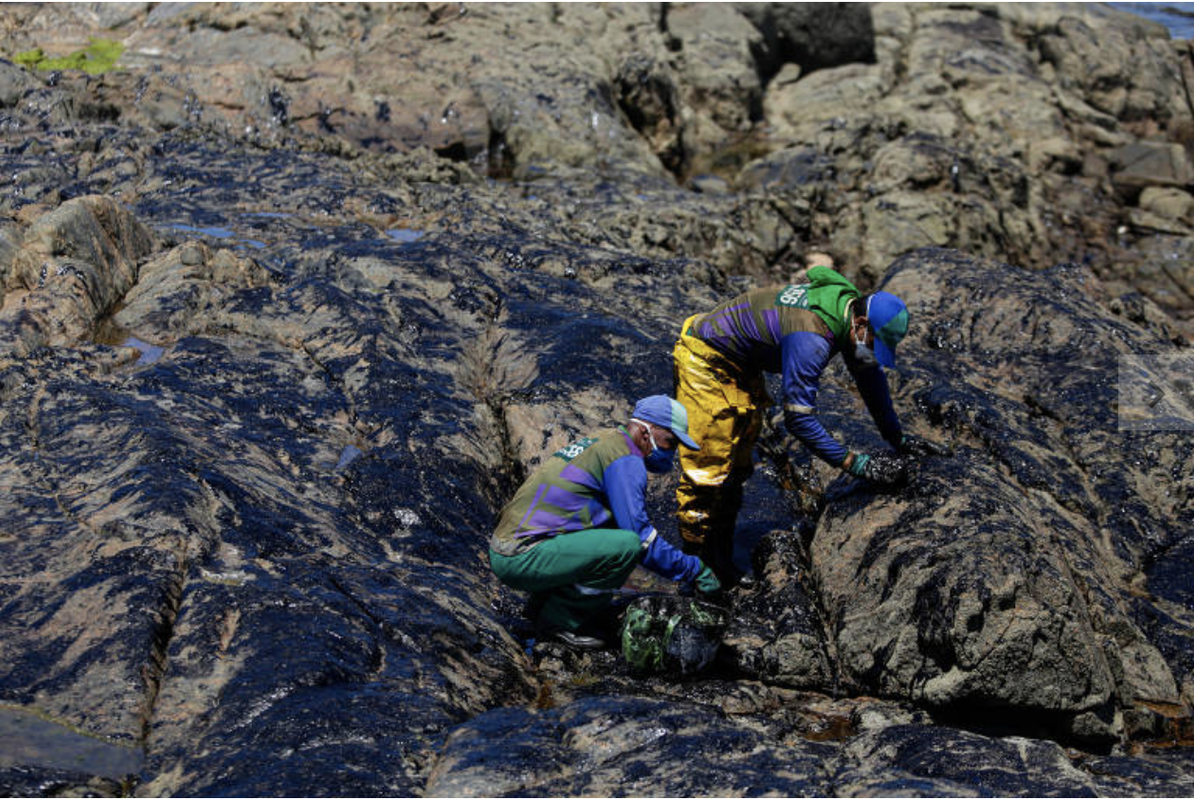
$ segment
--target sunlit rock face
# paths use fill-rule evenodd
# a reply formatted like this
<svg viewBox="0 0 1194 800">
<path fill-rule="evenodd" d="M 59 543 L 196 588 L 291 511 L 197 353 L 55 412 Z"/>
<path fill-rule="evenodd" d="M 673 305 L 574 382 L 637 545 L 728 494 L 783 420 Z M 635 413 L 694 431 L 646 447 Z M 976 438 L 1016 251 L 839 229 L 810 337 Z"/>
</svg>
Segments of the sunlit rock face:
<svg viewBox="0 0 1194 800">
<path fill-rule="evenodd" d="M 1193 794 L 1194 588 L 1189 575 L 1194 416 L 1181 406 L 1190 308 L 1188 131 L 1180 48 L 1147 24 L 1091 6 L 797 5 L 64 5 L 4 7 L 0 21 L 0 253 L 0 738 L 0 787 L 12 794 L 301 795 Z M 544 456 L 590 430 L 624 421 L 637 397 L 671 390 L 671 347 L 682 319 L 750 286 L 799 279 L 816 252 L 861 284 L 903 296 L 913 323 L 889 382 L 905 428 L 952 451 L 914 465 L 905 488 L 884 494 L 809 459 L 775 424 L 766 427 L 739 521 L 737 559 L 756 580 L 725 598 L 733 617 L 714 665 L 685 680 L 631 672 L 615 651 L 581 655 L 530 640 L 520 601 L 490 574 L 485 547 L 497 511 Z M 818 410 L 829 429 L 862 450 L 883 446 L 839 363 L 826 376 Z M 36 46 L 55 56 L 83 49 L 94 36 L 126 47 L 108 72 L 38 71 L 10 62 Z M 674 473 L 651 483 L 648 508 L 662 535 L 674 539 Z M 1135 399 L 1142 374 L 1167 395 Z"/>
<path fill-rule="evenodd" d="M 1092 293 L 1094 282 L 1081 268 L 1062 266 L 1041 273 L 973 260 L 953 251 L 923 251 L 898 260 L 883 284 L 909 301 L 917 332 L 904 349 L 899 395 L 954 446 L 954 456 L 924 463 L 903 493 L 886 499 L 851 493 L 832 500 L 811 544 L 812 558 L 846 675 L 875 692 L 899 694 L 942 706 L 969 703 L 1039 709 L 1041 715 L 1060 714 L 1077 734 L 1119 735 L 1118 711 L 1131 711 L 1138 700 L 1178 704 L 1180 687 L 1191 678 L 1180 666 L 1175 672 L 1136 622 L 1131 578 L 1161 561 L 1182 537 L 1192 511 L 1183 493 L 1192 463 L 1187 433 L 1132 433 L 1121 430 L 1121 362 L 1136 352 L 1176 354 L 1180 349 L 1103 308 Z M 1146 485 L 1163 503 L 1132 503 Z"/>
</svg>

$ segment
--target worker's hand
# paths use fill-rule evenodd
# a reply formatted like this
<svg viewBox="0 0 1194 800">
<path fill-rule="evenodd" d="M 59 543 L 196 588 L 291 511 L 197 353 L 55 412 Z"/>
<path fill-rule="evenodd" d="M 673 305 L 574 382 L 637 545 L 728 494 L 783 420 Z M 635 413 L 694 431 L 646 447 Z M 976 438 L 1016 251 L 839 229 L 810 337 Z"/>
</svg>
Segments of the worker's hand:
<svg viewBox="0 0 1194 800">
<path fill-rule="evenodd" d="M 864 477 L 866 468 L 871 458 L 868 454 L 860 453 L 855 453 L 847 468 L 848 472 L 856 477 Z"/>
<path fill-rule="evenodd" d="M 694 580 L 696 590 L 703 595 L 714 595 L 720 592 L 722 588 L 721 584 L 714 572 L 710 567 L 702 563 L 702 568 Z"/>
<path fill-rule="evenodd" d="M 906 479 L 906 464 L 898 455 L 883 453 L 873 456 L 860 453 L 855 455 L 848 472 L 857 477 L 862 477 L 873 483 L 883 486 L 895 486 Z"/>
<path fill-rule="evenodd" d="M 901 454 L 918 458 L 926 456 L 944 456 L 949 455 L 949 450 L 941 445 L 911 434 L 904 434 L 898 449 Z"/>
<path fill-rule="evenodd" d="M 881 453 L 870 458 L 866 464 L 863 477 L 875 484 L 882 486 L 894 486 L 903 482 L 907 478 L 905 461 L 897 455 L 886 453 Z"/>
</svg>

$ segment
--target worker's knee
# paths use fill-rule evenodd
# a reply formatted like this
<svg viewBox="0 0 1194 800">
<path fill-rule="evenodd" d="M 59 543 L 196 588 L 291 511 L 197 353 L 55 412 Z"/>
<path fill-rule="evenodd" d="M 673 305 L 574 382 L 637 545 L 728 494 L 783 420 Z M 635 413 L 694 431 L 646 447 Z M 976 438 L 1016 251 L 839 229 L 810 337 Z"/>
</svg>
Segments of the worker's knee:
<svg viewBox="0 0 1194 800">
<path fill-rule="evenodd" d="M 619 529 L 611 532 L 611 554 L 618 562 L 629 563 L 636 562 L 642 545 L 639 535 L 632 531 Z"/>
</svg>

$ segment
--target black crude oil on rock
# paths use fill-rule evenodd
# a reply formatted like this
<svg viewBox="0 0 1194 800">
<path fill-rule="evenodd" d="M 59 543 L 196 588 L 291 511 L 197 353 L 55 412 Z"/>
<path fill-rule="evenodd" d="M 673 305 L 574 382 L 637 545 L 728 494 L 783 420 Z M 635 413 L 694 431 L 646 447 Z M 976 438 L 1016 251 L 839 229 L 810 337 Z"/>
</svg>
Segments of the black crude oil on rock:
<svg viewBox="0 0 1194 800">
<path fill-rule="evenodd" d="M 0 792 L 18 795 L 593 796 L 1194 795 L 1194 411 L 1140 426 L 1124 387 L 1140 364 L 1185 364 L 1194 316 L 1194 112 L 1184 88 L 1194 77 L 1188 48 L 1148 22 L 1097 5 L 779 4 L 13 4 L 0 9 L 0 660 Z M 885 495 L 818 463 L 769 421 L 739 521 L 737 561 L 755 580 L 726 594 L 720 642 L 686 675 L 633 667 L 617 650 L 583 653 L 531 639 L 520 595 L 499 586 L 485 553 L 494 515 L 538 460 L 580 434 L 624 419 L 635 398 L 671 390 L 671 347 L 682 319 L 750 286 L 802 280 L 806 266 L 827 257 L 860 286 L 899 293 L 913 318 L 890 384 L 906 429 L 950 448 L 949 456 L 916 463 L 904 488 Z M 861 450 L 883 446 L 842 369 L 834 365 L 818 400 L 827 428 Z M 673 474 L 651 484 L 647 504 L 663 536 L 675 540 Z M 1170 404 L 1184 402 L 1188 373 L 1162 380 Z M 82 61 L 85 52 L 119 52 L 114 63 Z"/>
</svg>

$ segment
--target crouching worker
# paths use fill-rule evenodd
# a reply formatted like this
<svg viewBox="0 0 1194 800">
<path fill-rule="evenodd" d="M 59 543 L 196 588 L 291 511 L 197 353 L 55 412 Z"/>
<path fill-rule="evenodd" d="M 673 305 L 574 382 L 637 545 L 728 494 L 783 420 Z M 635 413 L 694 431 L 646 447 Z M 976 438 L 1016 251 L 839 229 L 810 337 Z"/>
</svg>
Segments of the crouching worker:
<svg viewBox="0 0 1194 800">
<path fill-rule="evenodd" d="M 698 449 L 688 432 L 686 408 L 666 395 L 656 395 L 638 401 L 628 424 L 594 433 L 555 452 L 520 488 L 503 510 L 490 542 L 490 564 L 496 576 L 508 586 L 532 594 L 529 605 L 538 638 L 553 638 L 578 649 L 599 649 L 605 646 L 602 625 L 608 619 L 614 590 L 620 589 L 637 564 L 706 595 L 721 589 L 712 571 L 696 556 L 687 555 L 668 544 L 648 521 L 644 503 L 648 472 L 665 473 L 672 467 L 677 445 Z"/>
</svg>

